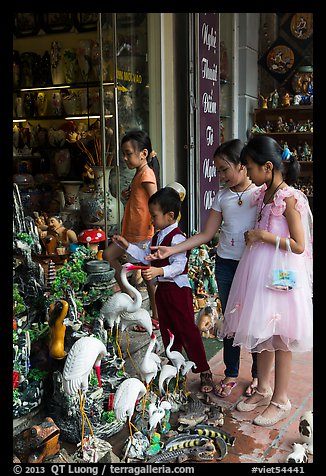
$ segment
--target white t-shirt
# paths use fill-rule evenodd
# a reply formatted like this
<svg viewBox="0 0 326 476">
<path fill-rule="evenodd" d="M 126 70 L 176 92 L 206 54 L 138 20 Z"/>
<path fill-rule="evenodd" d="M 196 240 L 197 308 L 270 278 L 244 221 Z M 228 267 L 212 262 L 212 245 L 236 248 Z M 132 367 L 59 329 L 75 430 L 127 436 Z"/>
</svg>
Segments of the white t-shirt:
<svg viewBox="0 0 326 476">
<path fill-rule="evenodd" d="M 238 203 L 239 195 L 228 188 L 224 188 L 215 195 L 211 208 L 222 213 L 223 219 L 220 229 L 219 240 L 217 251 L 218 256 L 228 259 L 240 260 L 245 247 L 244 232 L 254 228 L 256 217 L 256 211 L 257 205 L 251 206 L 251 195 L 259 188 L 252 183 L 252 186 L 242 194 L 239 194 L 243 203 L 240 207 Z"/>
</svg>

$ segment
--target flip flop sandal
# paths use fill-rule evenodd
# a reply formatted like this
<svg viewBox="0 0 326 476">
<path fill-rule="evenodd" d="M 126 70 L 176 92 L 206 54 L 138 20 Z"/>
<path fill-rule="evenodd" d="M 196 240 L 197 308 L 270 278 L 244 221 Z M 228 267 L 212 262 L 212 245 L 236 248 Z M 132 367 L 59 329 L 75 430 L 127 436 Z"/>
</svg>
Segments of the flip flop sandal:
<svg viewBox="0 0 326 476">
<path fill-rule="evenodd" d="M 229 396 L 234 388 L 238 385 L 238 382 L 234 381 L 232 382 L 224 383 L 224 380 L 221 380 L 219 384 L 220 384 L 221 387 L 219 391 L 216 391 L 216 389 L 214 389 L 214 395 L 215 395 L 221 398 L 224 398 Z M 226 393 L 222 393 L 224 394 L 221 393 L 225 391 L 226 388 Z"/>
<path fill-rule="evenodd" d="M 245 396 L 249 397 L 255 393 L 256 392 L 257 384 L 253 384 L 251 383 L 247 388 L 245 392 Z"/>
</svg>

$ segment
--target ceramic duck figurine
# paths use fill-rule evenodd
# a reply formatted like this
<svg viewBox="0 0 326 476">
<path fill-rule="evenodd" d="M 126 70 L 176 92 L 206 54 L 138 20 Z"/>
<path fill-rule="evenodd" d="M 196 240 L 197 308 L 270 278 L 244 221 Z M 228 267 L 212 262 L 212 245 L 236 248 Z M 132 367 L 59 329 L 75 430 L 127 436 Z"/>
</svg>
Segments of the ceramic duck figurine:
<svg viewBox="0 0 326 476">
<path fill-rule="evenodd" d="M 59 360 L 64 358 L 67 354 L 64 349 L 64 340 L 65 336 L 66 328 L 64 321 L 66 316 L 68 312 L 68 302 L 64 300 L 60 300 L 50 305 L 49 312 L 50 341 L 49 344 L 49 353 L 52 358 Z"/>
</svg>

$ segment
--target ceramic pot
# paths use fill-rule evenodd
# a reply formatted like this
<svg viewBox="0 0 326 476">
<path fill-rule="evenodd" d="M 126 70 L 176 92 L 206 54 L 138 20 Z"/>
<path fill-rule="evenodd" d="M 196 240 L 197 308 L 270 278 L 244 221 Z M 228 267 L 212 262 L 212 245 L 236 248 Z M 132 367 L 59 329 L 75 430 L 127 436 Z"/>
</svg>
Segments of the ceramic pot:
<svg viewBox="0 0 326 476">
<path fill-rule="evenodd" d="M 54 164 L 57 176 L 60 177 L 65 177 L 69 174 L 71 166 L 71 160 L 70 153 L 68 149 L 63 149 L 56 151 L 54 155 Z"/>
<path fill-rule="evenodd" d="M 106 198 L 104 194 L 104 175 L 102 166 L 93 166 L 92 168 L 94 172 L 95 180 L 95 191 L 92 193 L 80 193 L 80 207 L 81 217 L 84 224 L 85 225 L 90 228 L 97 226 L 104 227 L 104 200 L 106 201 L 107 209 L 107 232 L 110 234 L 114 234 L 118 232 L 118 204 L 117 200 L 110 191 L 109 180 L 112 167 L 106 167 L 105 171 L 106 181 Z M 123 215 L 123 205 L 120 200 L 120 206 L 121 218 Z"/>
<path fill-rule="evenodd" d="M 79 192 L 80 186 L 84 183 L 81 181 L 61 181 L 61 185 L 62 184 L 64 188 L 65 204 L 65 208 L 69 210 L 79 210 L 80 206 L 79 201 Z"/>
</svg>

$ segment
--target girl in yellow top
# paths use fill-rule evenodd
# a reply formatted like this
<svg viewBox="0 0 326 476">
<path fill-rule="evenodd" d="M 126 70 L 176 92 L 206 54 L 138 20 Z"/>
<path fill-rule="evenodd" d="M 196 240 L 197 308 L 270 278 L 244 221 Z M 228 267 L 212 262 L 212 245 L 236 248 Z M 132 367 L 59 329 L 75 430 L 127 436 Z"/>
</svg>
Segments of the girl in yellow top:
<svg viewBox="0 0 326 476">
<path fill-rule="evenodd" d="M 134 177 L 129 187 L 122 191 L 122 195 L 127 201 L 124 212 L 121 235 L 130 242 L 142 248 L 147 244 L 154 234 L 154 230 L 148 207 L 148 199 L 158 190 L 157 180 L 154 172 L 148 163 L 149 158 L 152 151 L 151 141 L 147 133 L 141 130 L 132 130 L 125 134 L 121 141 L 121 146 L 123 157 L 129 169 L 137 169 Z M 121 269 L 120 257 L 126 252 L 113 242 L 103 251 L 103 259 L 109 261 L 111 266 L 116 270 L 115 275 L 116 280 L 120 287 L 121 291 L 127 292 L 120 279 Z M 146 281 L 147 288 L 152 311 L 152 318 L 157 321 L 157 312 L 155 302 L 155 285 L 148 281 Z"/>
</svg>

